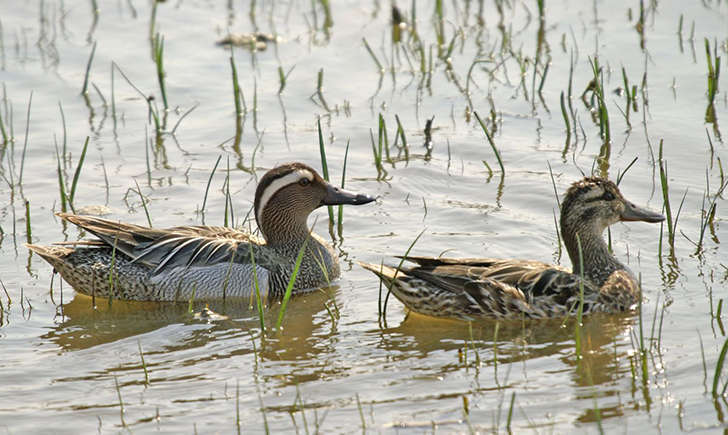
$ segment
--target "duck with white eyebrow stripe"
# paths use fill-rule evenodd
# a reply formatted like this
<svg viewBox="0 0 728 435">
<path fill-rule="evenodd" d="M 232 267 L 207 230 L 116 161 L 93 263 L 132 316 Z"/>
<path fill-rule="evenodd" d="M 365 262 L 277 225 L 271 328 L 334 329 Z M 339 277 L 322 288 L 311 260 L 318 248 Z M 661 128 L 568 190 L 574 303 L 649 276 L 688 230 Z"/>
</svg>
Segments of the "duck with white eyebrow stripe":
<svg viewBox="0 0 728 435">
<path fill-rule="evenodd" d="M 52 246 L 27 245 L 29 249 L 48 261 L 74 289 L 84 294 L 128 300 L 167 301 L 198 299 L 215 299 L 227 297 L 248 297 L 254 292 L 256 279 L 261 293 L 273 298 L 282 297 L 295 265 L 296 258 L 304 243 L 306 248 L 293 288 L 294 293 L 303 293 L 324 285 L 340 276 L 337 257 L 330 246 L 320 237 L 310 231 L 305 222 L 312 211 L 323 205 L 360 205 L 375 201 L 371 196 L 349 192 L 329 184 L 312 168 L 302 163 L 288 163 L 272 169 L 262 177 L 256 189 L 254 206 L 256 219 L 264 240 L 231 228 L 207 226 L 183 226 L 165 229 L 155 229 L 88 216 L 58 213 L 61 218 L 77 225 L 97 236 L 99 240 Z M 113 264 L 113 280 L 108 279 Z"/>
</svg>

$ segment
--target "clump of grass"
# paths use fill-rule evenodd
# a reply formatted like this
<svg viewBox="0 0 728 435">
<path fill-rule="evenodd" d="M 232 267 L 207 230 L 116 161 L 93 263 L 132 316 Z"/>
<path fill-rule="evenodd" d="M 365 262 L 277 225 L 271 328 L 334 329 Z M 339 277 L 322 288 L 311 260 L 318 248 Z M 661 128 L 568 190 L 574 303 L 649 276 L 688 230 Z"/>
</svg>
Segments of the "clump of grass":
<svg viewBox="0 0 728 435">
<path fill-rule="evenodd" d="M 705 119 L 706 122 L 715 124 L 716 118 L 714 103 L 715 96 L 718 91 L 718 87 L 720 72 L 720 65 L 721 57 L 717 55 L 718 45 L 716 41 L 714 45 L 714 53 L 711 54 L 709 38 L 705 37 L 705 42 L 706 58 L 708 70 L 707 83 L 708 106 L 706 110 Z M 715 59 L 713 64 L 713 54 Z"/>
<path fill-rule="evenodd" d="M 593 78 L 590 82 L 587 88 L 582 95 L 585 102 L 585 96 L 590 90 L 592 93 L 592 108 L 596 102 L 595 114 L 600 129 L 600 136 L 605 144 L 611 143 L 611 137 L 609 117 L 604 95 L 603 74 L 598 58 L 596 57 L 593 59 L 589 59 L 593 74 Z"/>
</svg>

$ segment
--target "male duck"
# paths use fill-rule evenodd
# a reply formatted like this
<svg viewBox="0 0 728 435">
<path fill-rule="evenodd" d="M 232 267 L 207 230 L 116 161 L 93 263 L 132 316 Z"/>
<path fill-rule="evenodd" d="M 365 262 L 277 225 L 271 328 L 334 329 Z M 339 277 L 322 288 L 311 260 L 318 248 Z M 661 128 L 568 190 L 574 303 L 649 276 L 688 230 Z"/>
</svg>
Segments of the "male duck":
<svg viewBox="0 0 728 435">
<path fill-rule="evenodd" d="M 419 266 L 399 270 L 375 264 L 359 263 L 365 268 L 377 274 L 403 304 L 413 311 L 432 316 L 470 320 L 478 318 L 537 318 L 556 317 L 575 314 L 579 304 L 580 286 L 583 282 L 583 312 L 618 312 L 630 310 L 639 302 L 641 295 L 639 283 L 629 269 L 611 254 L 602 236 L 603 231 L 610 225 L 620 221 L 662 222 L 663 215 L 639 207 L 624 198 L 614 183 L 603 178 L 587 177 L 573 184 L 567 191 L 561 207 L 561 233 L 573 266 L 573 271 L 537 261 L 482 258 L 456 259 L 452 258 L 406 257 Z M 582 251 L 583 272 L 580 267 L 579 243 Z"/>
<path fill-rule="evenodd" d="M 299 293 L 324 285 L 339 276 L 337 257 L 330 245 L 307 228 L 307 216 L 319 206 L 345 204 L 360 205 L 375 201 L 371 196 L 348 192 L 328 183 L 312 168 L 302 163 L 289 163 L 270 170 L 261 179 L 256 190 L 254 205 L 256 220 L 265 240 L 231 228 L 208 226 L 183 226 L 165 229 L 150 228 L 93 217 L 61 213 L 57 216 L 95 234 L 100 240 L 68 246 L 27 246 L 45 259 L 78 291 L 84 294 L 128 300 L 166 301 L 250 296 L 256 281 L 261 294 L 273 298 L 282 296 L 295 266 L 297 255 L 305 242 L 306 247 L 293 290 Z"/>
</svg>

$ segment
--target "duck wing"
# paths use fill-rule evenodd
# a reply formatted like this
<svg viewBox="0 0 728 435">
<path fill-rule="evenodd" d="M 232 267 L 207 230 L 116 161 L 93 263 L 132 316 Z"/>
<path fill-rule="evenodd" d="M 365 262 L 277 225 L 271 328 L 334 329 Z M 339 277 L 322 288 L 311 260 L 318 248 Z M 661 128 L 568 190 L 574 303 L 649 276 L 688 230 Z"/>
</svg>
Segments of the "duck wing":
<svg viewBox="0 0 728 435">
<path fill-rule="evenodd" d="M 203 266 L 226 262 L 250 263 L 250 254 L 252 245 L 256 263 L 262 266 L 271 261 L 270 254 L 261 252 L 262 241 L 246 233 L 229 228 L 212 226 L 181 226 L 163 229 L 150 228 L 96 217 L 59 213 L 60 217 L 92 233 L 109 246 L 114 247 L 121 253 L 127 256 L 134 262 L 142 263 L 154 269 L 155 274 L 166 268 Z"/>
<path fill-rule="evenodd" d="M 485 258 L 466 258 L 462 259 L 423 257 L 408 257 L 407 259 L 419 265 L 406 271 L 410 274 L 450 292 L 462 291 L 466 292 L 481 305 L 483 309 L 494 314 L 506 315 L 511 312 L 520 312 L 530 316 L 541 317 L 571 310 L 579 298 L 580 285 L 583 281 L 585 295 L 593 291 L 591 284 L 561 267 L 536 261 Z"/>
</svg>

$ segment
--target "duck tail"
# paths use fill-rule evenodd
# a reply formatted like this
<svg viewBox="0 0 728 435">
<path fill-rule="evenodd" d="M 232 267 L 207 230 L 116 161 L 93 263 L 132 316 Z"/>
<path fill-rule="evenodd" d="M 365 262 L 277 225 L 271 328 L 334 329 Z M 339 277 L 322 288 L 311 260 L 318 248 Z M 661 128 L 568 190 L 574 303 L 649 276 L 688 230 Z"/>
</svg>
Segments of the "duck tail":
<svg viewBox="0 0 728 435">
<path fill-rule="evenodd" d="M 395 276 L 403 276 L 405 271 L 401 270 L 397 274 L 397 269 L 393 267 L 382 264 L 375 264 L 358 261 L 357 263 L 362 267 L 374 273 L 381 279 L 385 280 L 385 282 L 390 282 L 395 279 Z"/>
<path fill-rule="evenodd" d="M 74 252 L 73 248 L 58 246 L 49 246 L 30 244 L 25 245 L 30 251 L 34 252 L 44 259 L 55 268 L 56 268 L 64 262 L 66 256 Z"/>
</svg>

